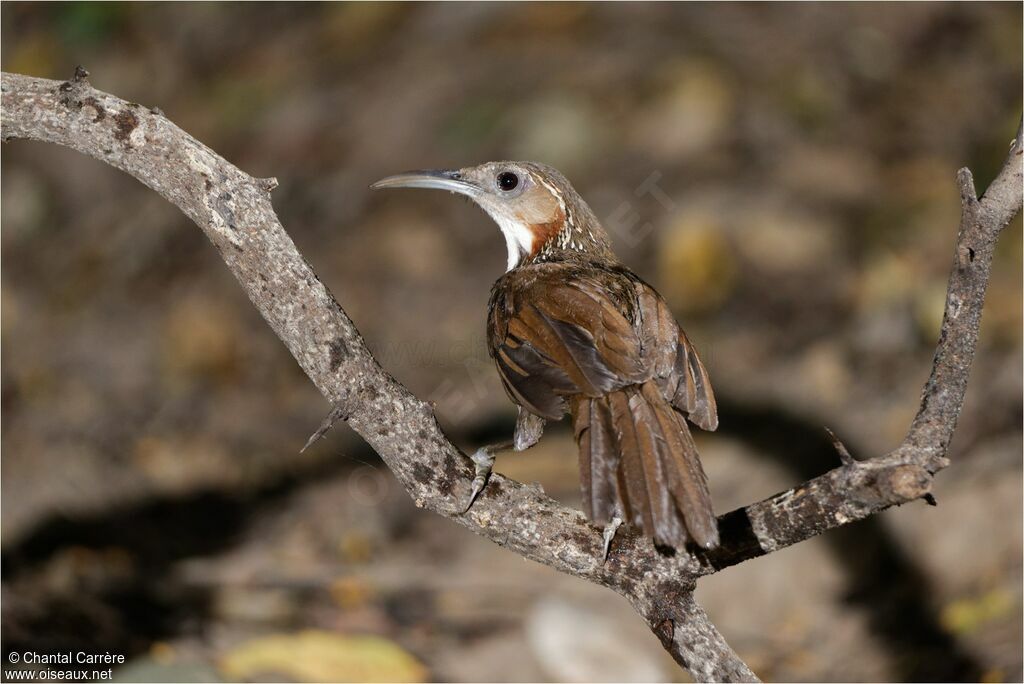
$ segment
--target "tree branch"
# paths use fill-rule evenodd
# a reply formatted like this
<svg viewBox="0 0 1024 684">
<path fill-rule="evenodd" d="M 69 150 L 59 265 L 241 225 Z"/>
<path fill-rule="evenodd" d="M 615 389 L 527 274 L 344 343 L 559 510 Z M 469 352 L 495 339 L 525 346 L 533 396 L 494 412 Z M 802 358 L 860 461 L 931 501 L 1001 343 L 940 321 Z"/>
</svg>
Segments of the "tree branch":
<svg viewBox="0 0 1024 684">
<path fill-rule="evenodd" d="M 697 680 L 756 680 L 692 598 L 696 578 L 928 494 L 933 474 L 946 465 L 945 453 L 962 403 L 975 346 L 995 240 L 1021 205 L 1021 142 L 1020 131 L 1001 172 L 982 199 L 977 201 L 967 169 L 959 173 L 964 208 L 939 345 L 919 412 L 904 443 L 889 455 L 840 467 L 786 492 L 720 517 L 723 545 L 713 553 L 663 555 L 636 532 L 621 531 L 607 564 L 602 562 L 602 534 L 578 511 L 556 503 L 535 486 L 524 485 L 495 474 L 469 514 L 461 514 L 459 505 L 468 495 L 473 472 L 466 458 L 443 434 L 429 405 L 415 397 L 377 364 L 348 316 L 298 252 L 276 216 L 269 195 L 277 180 L 252 178 L 174 125 L 161 113 L 93 89 L 81 68 L 68 83 L 2 73 L 2 139 L 31 139 L 67 146 L 125 171 L 176 205 L 204 231 L 264 318 L 333 407 L 332 415 L 345 421 L 375 449 L 418 506 L 443 515 L 522 556 L 614 590 L 628 598 L 670 652 Z"/>
</svg>

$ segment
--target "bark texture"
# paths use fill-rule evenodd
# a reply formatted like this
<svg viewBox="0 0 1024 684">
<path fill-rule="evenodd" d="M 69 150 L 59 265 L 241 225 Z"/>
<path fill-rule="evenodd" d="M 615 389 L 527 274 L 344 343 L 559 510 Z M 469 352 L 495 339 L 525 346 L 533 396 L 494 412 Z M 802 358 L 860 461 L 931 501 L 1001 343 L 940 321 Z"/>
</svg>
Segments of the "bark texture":
<svg viewBox="0 0 1024 684">
<path fill-rule="evenodd" d="M 934 474 L 948 464 L 946 453 L 963 401 L 975 348 L 994 247 L 1001 231 L 1021 208 L 1022 145 L 1020 128 L 1000 173 L 980 199 L 968 169 L 957 174 L 963 207 L 939 342 L 920 408 L 903 443 L 888 454 L 860 462 L 844 457 L 841 466 L 797 487 L 719 517 L 722 544 L 716 551 L 664 556 L 638 534 L 622 531 L 607 562 L 602 562 L 602 535 L 580 512 L 557 503 L 537 487 L 524 485 L 496 474 L 468 514 L 460 513 L 474 473 L 469 461 L 443 434 L 429 405 L 413 396 L 375 361 L 348 316 L 296 248 L 274 212 L 270 194 L 277 180 L 252 178 L 176 126 L 160 112 L 94 89 L 80 67 L 70 81 L 62 82 L 2 73 L 2 138 L 35 140 L 67 146 L 127 172 L 177 206 L 204 231 L 261 314 L 333 408 L 325 426 L 343 419 L 376 450 L 418 506 L 443 515 L 522 556 L 624 594 L 677 661 L 699 681 L 756 681 L 755 675 L 731 649 L 692 596 L 693 584 L 699 577 L 782 548 L 905 502 L 928 497 Z"/>
</svg>

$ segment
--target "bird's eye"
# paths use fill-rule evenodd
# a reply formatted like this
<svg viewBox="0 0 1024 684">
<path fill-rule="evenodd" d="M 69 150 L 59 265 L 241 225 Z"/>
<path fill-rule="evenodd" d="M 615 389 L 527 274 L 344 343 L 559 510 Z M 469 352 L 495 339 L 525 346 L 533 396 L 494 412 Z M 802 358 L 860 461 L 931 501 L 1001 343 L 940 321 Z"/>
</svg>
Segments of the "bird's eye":
<svg viewBox="0 0 1024 684">
<path fill-rule="evenodd" d="M 499 188 L 503 191 L 510 191 L 516 188 L 519 183 L 519 177 L 513 172 L 506 171 L 498 174 L 497 177 L 497 183 Z"/>
</svg>

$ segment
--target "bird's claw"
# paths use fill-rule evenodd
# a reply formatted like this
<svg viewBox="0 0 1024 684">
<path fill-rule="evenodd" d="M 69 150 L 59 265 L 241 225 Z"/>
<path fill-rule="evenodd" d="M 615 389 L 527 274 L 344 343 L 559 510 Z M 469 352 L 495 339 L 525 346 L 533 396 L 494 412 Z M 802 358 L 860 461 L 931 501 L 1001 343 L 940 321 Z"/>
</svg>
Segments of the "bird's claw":
<svg viewBox="0 0 1024 684">
<path fill-rule="evenodd" d="M 470 457 L 474 464 L 475 474 L 472 484 L 472 491 L 468 501 L 462 512 L 467 513 L 485 487 L 491 474 L 493 465 L 495 461 L 495 456 L 492 449 L 487 447 L 483 447 L 472 454 Z"/>
<path fill-rule="evenodd" d="M 621 526 L 623 521 L 619 514 L 615 514 L 611 520 L 605 526 L 603 532 L 603 561 L 607 561 L 609 555 L 611 543 L 619 527 Z"/>
</svg>

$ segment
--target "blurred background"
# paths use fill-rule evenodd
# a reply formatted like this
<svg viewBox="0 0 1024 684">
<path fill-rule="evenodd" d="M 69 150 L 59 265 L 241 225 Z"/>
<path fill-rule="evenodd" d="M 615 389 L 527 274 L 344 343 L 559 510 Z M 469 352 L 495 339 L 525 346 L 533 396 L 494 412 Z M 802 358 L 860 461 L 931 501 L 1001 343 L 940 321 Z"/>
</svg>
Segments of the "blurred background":
<svg viewBox="0 0 1024 684">
<path fill-rule="evenodd" d="M 3 70 L 65 80 L 82 63 L 98 88 L 163 111 L 176 123 L 252 175 L 280 179 L 273 203 L 293 239 L 354 320 L 383 365 L 420 397 L 432 399 L 447 433 L 466 450 L 511 434 L 514 413 L 485 354 L 484 323 L 489 286 L 505 267 L 505 241 L 481 211 L 444 193 L 370 193 L 368 183 L 393 172 L 506 158 L 545 161 L 565 172 L 610 230 L 620 257 L 663 293 L 707 362 L 720 402 L 721 428 L 697 437 L 721 513 L 780 491 L 839 464 L 822 426 L 830 426 L 859 458 L 882 454 L 899 443 L 916 409 L 937 336 L 959 211 L 955 171 L 969 165 L 981 190 L 997 172 L 1022 111 L 1020 4 L 209 4 L 3 3 Z M 343 425 L 301 456 L 298 450 L 329 408 L 247 300 L 200 231 L 160 197 L 120 172 L 65 149 L 17 140 L 2 147 L 2 622 L 4 651 L 85 649 L 126 655 L 114 677 L 140 681 L 237 680 L 685 680 L 685 676 L 621 598 L 512 555 L 450 522 L 415 509 L 376 456 Z M 701 581 L 697 594 L 725 636 L 761 677 L 778 680 L 1020 680 L 1022 676 L 1021 222 L 1018 217 L 999 243 L 966 404 L 951 451 L 953 464 L 936 482 L 937 509 L 917 502 Z M 565 424 L 527 453 L 500 455 L 496 469 L 578 506 L 575 455 Z"/>
</svg>

